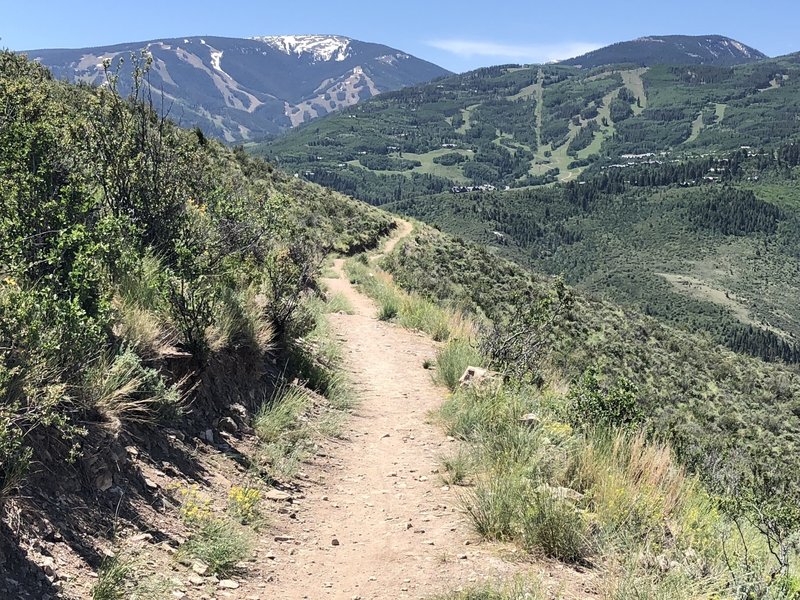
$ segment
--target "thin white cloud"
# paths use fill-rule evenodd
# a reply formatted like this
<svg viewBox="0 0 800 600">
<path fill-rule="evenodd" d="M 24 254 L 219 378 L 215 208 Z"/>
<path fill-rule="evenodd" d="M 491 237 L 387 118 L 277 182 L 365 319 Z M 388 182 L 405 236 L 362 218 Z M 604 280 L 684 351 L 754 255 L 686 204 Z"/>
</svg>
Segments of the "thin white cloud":
<svg viewBox="0 0 800 600">
<path fill-rule="evenodd" d="M 507 44 L 488 41 L 482 41 L 459 39 L 440 39 L 427 42 L 429 46 L 457 55 L 463 58 L 486 57 L 500 58 L 517 62 L 530 63 L 540 63 L 556 61 L 579 56 L 593 50 L 600 48 L 603 44 L 585 42 L 572 42 L 553 44 L 539 44 L 529 45 Z"/>
</svg>

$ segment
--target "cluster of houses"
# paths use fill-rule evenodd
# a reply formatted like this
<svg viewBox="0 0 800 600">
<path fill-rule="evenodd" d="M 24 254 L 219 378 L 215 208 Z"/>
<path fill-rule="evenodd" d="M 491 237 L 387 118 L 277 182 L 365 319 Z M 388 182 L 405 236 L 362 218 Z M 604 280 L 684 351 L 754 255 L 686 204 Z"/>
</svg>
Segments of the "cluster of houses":
<svg viewBox="0 0 800 600">
<path fill-rule="evenodd" d="M 496 186 L 489 184 L 481 184 L 483 185 L 471 186 L 453 186 L 451 189 L 451 193 L 456 194 L 481 191 L 484 192 L 496 190 Z"/>
<path fill-rule="evenodd" d="M 657 160 L 647 160 L 645 161 L 630 161 L 623 163 L 612 164 L 607 167 L 603 167 L 603 169 L 623 169 L 632 167 L 636 166 L 647 165 L 659 165 L 663 164 L 663 161 Z"/>
</svg>

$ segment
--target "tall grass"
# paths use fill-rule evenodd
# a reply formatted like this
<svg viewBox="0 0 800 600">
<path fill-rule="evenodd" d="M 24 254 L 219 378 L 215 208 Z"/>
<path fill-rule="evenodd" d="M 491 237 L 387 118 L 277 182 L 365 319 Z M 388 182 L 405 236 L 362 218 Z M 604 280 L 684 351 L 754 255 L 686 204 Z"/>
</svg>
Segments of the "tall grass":
<svg viewBox="0 0 800 600">
<path fill-rule="evenodd" d="M 565 499 L 559 498 L 547 492 L 539 491 L 532 499 L 521 521 L 521 541 L 525 547 L 535 552 L 540 551 L 546 556 L 568 562 L 581 562 L 592 554 L 590 527 L 583 513 Z"/>
<path fill-rule="evenodd" d="M 328 297 L 326 301 L 326 310 L 330 313 L 353 314 L 353 308 L 349 300 L 341 292 Z"/>
<path fill-rule="evenodd" d="M 81 398 L 87 407 L 98 411 L 111 423 L 118 425 L 125 422 L 151 423 L 159 420 L 173 418 L 181 411 L 182 397 L 179 383 L 168 387 L 157 370 L 143 366 L 139 357 L 129 349 L 114 357 L 101 357 L 93 366 L 86 370 L 80 392 Z"/>
<path fill-rule="evenodd" d="M 179 337 L 177 330 L 171 325 L 170 309 L 163 293 L 166 286 L 166 271 L 160 258 L 151 252 L 146 252 L 133 270 L 123 274 L 120 278 L 114 303 L 117 319 L 115 334 L 121 338 L 145 360 L 155 360 L 166 354 L 175 352 Z"/>
<path fill-rule="evenodd" d="M 532 387 L 507 385 L 459 389 L 442 406 L 441 415 L 448 432 L 468 442 L 474 486 L 462 496 L 463 509 L 477 532 L 488 539 L 514 542 L 535 555 L 543 555 L 567 562 L 601 561 L 606 570 L 607 598 L 676 598 L 703 597 L 707 590 L 724 590 L 726 586 L 757 585 L 769 579 L 769 552 L 755 529 L 736 529 L 718 509 L 697 478 L 686 473 L 667 446 L 649 442 L 642 433 L 608 430 L 576 430 L 558 419 L 565 413 L 552 396 Z M 538 419 L 519 421 L 526 413 L 534 413 Z"/>
<path fill-rule="evenodd" d="M 436 359 L 436 381 L 453 391 L 458 387 L 460 379 L 468 366 L 480 366 L 486 363 L 477 348 L 471 343 L 470 339 L 458 338 L 450 340 L 437 354 Z"/>
<path fill-rule="evenodd" d="M 145 360 L 151 361 L 178 352 L 176 347 L 179 337 L 176 331 L 169 324 L 165 318 L 157 312 L 121 298 L 117 298 L 113 304 L 117 314 L 117 322 L 114 328 L 115 335 L 122 339 Z"/>
<path fill-rule="evenodd" d="M 520 510 L 527 505 L 532 493 L 530 483 L 523 478 L 510 474 L 487 473 L 479 478 L 472 492 L 463 498 L 463 507 L 477 532 L 486 539 L 502 541 L 517 538 Z"/>
<path fill-rule="evenodd" d="M 393 320 L 404 327 L 428 333 L 435 341 L 446 341 L 454 337 L 467 338 L 473 334 L 471 322 L 458 312 L 446 309 L 418 294 L 405 292 L 394 285 L 391 275 L 366 264 L 356 258 L 345 262 L 345 270 L 351 282 L 356 285 L 377 303 L 377 317 L 382 320 Z"/>
<path fill-rule="evenodd" d="M 266 353 L 271 349 L 275 332 L 264 310 L 266 299 L 258 293 L 256 285 L 240 290 L 225 288 L 220 292 L 219 297 L 213 308 L 213 323 L 208 329 L 206 336 L 211 352 L 218 352 L 227 348 L 245 348 L 257 353 Z"/>
<path fill-rule="evenodd" d="M 265 444 L 275 443 L 290 438 L 300 438 L 305 436 L 299 418 L 310 405 L 310 397 L 301 387 L 287 385 L 277 388 L 255 416 L 254 423 L 254 429 L 261 442 Z"/>
<path fill-rule="evenodd" d="M 205 521 L 197 531 L 193 533 L 179 551 L 205 563 L 214 574 L 222 576 L 228 576 L 236 572 L 237 564 L 244 560 L 249 556 L 251 548 L 251 542 L 248 536 L 232 522 L 225 519 L 210 519 Z"/>
<path fill-rule="evenodd" d="M 314 436 L 340 437 L 346 414 L 355 404 L 353 391 L 340 367 L 341 359 L 341 346 L 334 334 L 327 317 L 328 313 L 345 310 L 346 305 L 335 296 L 327 300 L 317 296 L 310 296 L 305 301 L 304 307 L 312 318 L 313 326 L 302 341 L 291 347 L 292 376 L 304 381 L 306 386 L 318 394 L 309 393 L 305 388 L 294 385 L 280 385 L 264 403 L 254 419 L 254 429 L 261 442 L 259 453 L 261 461 L 269 465 L 272 474 L 285 478 L 294 477 L 301 463 L 309 456 L 309 447 Z"/>
<path fill-rule="evenodd" d="M 503 584 L 485 585 L 481 587 L 473 587 L 447 594 L 434 596 L 432 600 L 542 600 L 553 597 L 546 593 L 539 582 L 531 580 L 525 580 L 517 578 Z"/>
<path fill-rule="evenodd" d="M 115 556 L 104 560 L 97 574 L 97 580 L 91 591 L 92 600 L 161 600 L 167 598 L 176 585 L 164 576 L 153 572 L 145 567 L 144 557 L 125 552 L 120 552 Z"/>
<path fill-rule="evenodd" d="M 127 595 L 126 583 L 133 569 L 133 564 L 128 560 L 118 557 L 105 559 L 98 573 L 98 579 L 92 589 L 92 600 L 123 600 Z"/>
<path fill-rule="evenodd" d="M 463 448 L 461 448 L 453 454 L 445 457 L 440 460 L 443 468 L 442 480 L 449 485 L 464 485 L 467 481 L 472 471 L 472 459 L 470 454 Z"/>
</svg>

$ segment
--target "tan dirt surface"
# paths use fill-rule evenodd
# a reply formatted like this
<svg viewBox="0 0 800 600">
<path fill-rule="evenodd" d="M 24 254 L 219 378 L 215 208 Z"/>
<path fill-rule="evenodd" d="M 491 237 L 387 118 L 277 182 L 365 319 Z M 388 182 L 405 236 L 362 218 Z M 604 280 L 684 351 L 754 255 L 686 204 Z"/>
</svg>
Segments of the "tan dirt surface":
<svg viewBox="0 0 800 600">
<path fill-rule="evenodd" d="M 380 599 L 423 598 L 491 580 L 500 580 L 530 570 L 550 581 L 544 584 L 555 593 L 565 592 L 568 597 L 591 597 L 560 589 L 559 581 L 572 569 L 553 564 L 513 562 L 514 548 L 480 542 L 461 513 L 459 497 L 465 490 L 446 486 L 439 475 L 441 457 L 454 451 L 457 443 L 442 432 L 429 415 L 443 403 L 446 391 L 433 383 L 430 371 L 423 368 L 424 359 L 434 359 L 438 344 L 420 334 L 377 320 L 374 303 L 351 286 L 343 272 L 343 260 L 337 260 L 333 267 L 339 278 L 324 281 L 331 293 L 345 295 L 355 313 L 331 315 L 332 324 L 344 350 L 344 362 L 360 403 L 345 428 L 344 439 L 325 445 L 326 456 L 309 469 L 300 509 L 282 532 L 292 540 L 275 544 L 274 582 L 266 588 L 272 597 L 286 599 Z M 403 221 L 383 250 L 388 253 L 413 227 Z"/>
</svg>

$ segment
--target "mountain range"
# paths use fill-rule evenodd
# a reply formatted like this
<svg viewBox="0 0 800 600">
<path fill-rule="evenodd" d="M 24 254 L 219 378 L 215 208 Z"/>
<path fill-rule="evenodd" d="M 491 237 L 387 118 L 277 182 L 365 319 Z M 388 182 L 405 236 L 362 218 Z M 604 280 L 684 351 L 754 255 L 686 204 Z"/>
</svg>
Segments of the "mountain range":
<svg viewBox="0 0 800 600">
<path fill-rule="evenodd" d="M 184 126 L 200 127 L 205 133 L 231 143 L 247 142 L 278 134 L 314 119 L 358 103 L 381 93 L 423 83 L 452 73 L 443 68 L 394 48 L 337 35 L 278 35 L 245 39 L 209 36 L 172 38 L 79 49 L 47 49 L 26 51 L 29 57 L 47 66 L 58 79 L 97 85 L 105 83 L 104 61 L 111 61 L 110 70 L 117 71 L 121 59 L 126 59 L 120 71 L 120 91 L 124 93 L 132 71 L 131 54 L 147 53 L 153 59 L 148 81 L 152 89 L 164 95 L 172 117 Z M 766 55 L 733 39 L 720 36 L 652 36 L 612 45 L 560 63 L 588 69 L 611 64 L 631 64 L 641 66 L 660 64 L 694 64 L 728 66 L 763 60 Z"/>
<path fill-rule="evenodd" d="M 163 94 L 171 108 L 170 116 L 184 126 L 198 126 L 209 134 L 229 142 L 240 142 L 278 133 L 309 120 L 385 92 L 450 74 L 447 70 L 394 48 L 334 35 L 283 35 L 246 39 L 205 36 L 154 40 L 91 48 L 30 50 L 25 54 L 49 68 L 57 78 L 96 85 L 105 83 L 104 61 L 111 61 L 111 70 L 117 70 L 120 59 L 124 59 L 119 80 L 123 94 L 132 70 L 130 54 L 146 53 L 153 58 L 148 80 L 152 89 Z"/>
</svg>

